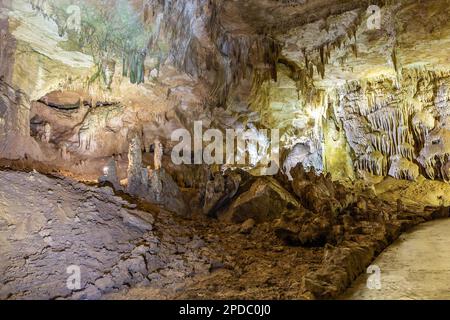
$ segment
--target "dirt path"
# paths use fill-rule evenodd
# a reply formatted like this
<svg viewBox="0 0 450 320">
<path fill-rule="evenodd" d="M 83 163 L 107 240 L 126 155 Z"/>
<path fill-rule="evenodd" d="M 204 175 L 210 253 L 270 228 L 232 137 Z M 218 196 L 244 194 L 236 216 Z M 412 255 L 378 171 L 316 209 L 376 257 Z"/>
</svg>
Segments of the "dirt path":
<svg viewBox="0 0 450 320">
<path fill-rule="evenodd" d="M 389 247 L 372 263 L 381 269 L 381 290 L 371 290 L 367 288 L 368 274 L 361 275 L 344 296 L 345 299 L 367 299 L 371 300 L 390 299 L 446 299 L 450 299 L 450 219 L 433 221 L 419 226 L 401 236 L 394 244 Z"/>
</svg>

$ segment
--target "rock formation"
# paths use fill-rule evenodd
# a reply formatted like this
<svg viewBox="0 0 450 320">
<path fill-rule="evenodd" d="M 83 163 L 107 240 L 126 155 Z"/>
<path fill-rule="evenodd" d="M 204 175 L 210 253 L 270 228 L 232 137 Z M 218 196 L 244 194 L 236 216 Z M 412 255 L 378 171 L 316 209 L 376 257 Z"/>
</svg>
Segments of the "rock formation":
<svg viewBox="0 0 450 320">
<path fill-rule="evenodd" d="M 178 186 L 174 181 L 170 175 L 166 173 L 165 169 L 154 170 L 148 169 L 148 188 L 143 198 L 150 202 L 155 204 L 159 204 L 163 206 L 168 210 L 184 216 L 188 215 L 187 207 L 186 206 L 181 192 Z"/>
<path fill-rule="evenodd" d="M 142 286 L 144 298 L 303 298 L 337 298 L 374 258 L 406 229 L 429 219 L 449 216 L 445 206 L 450 206 L 450 67 L 448 56 L 450 37 L 449 7 L 446 0 L 363 1 L 348 0 L 236 1 L 214 0 L 130 1 L 122 0 L 81 0 L 75 5 L 67 0 L 3 0 L 0 5 L 0 195 L 0 243 L 0 298 L 89 299 L 138 296 L 135 286 Z M 81 289 L 74 292 L 64 287 L 65 268 L 78 264 L 85 275 Z M 183 163 L 176 162 L 170 155 L 181 148 Z M 23 205 L 17 200 L 24 194 Z"/>
<path fill-rule="evenodd" d="M 121 190 L 120 182 L 118 177 L 117 174 L 117 168 L 116 161 L 113 156 L 108 162 L 103 169 L 103 174 L 99 179 L 99 183 L 102 184 L 106 184 L 108 183 L 112 185 L 115 190 Z"/>
<path fill-rule="evenodd" d="M 161 169 L 162 167 L 163 148 L 163 146 L 160 140 L 158 139 L 156 139 L 154 145 L 154 167 L 157 171 Z"/>
<path fill-rule="evenodd" d="M 221 218 L 237 223 L 242 223 L 249 219 L 253 219 L 257 221 L 263 221 L 277 218 L 286 209 L 299 207 L 300 205 L 297 200 L 278 183 L 274 178 L 262 178 L 253 183 L 250 190 L 240 195 Z"/>
<path fill-rule="evenodd" d="M 145 194 L 148 184 L 148 175 L 146 171 L 143 166 L 142 159 L 142 146 L 141 139 L 138 133 L 133 133 L 131 137 L 130 142 L 128 156 L 128 171 L 127 190 L 131 195 L 138 196 Z"/>
<path fill-rule="evenodd" d="M 0 263 L 0 299 L 97 299 L 109 293 L 118 292 L 128 286 L 144 282 L 158 288 L 175 283 L 186 276 L 207 272 L 209 266 L 207 257 L 203 257 L 195 251 L 197 244 L 189 243 L 190 249 L 177 256 L 171 247 L 177 245 L 170 240 L 160 238 L 152 231 L 156 221 L 150 213 L 132 209 L 133 205 L 114 195 L 108 187 L 98 189 L 64 179 L 55 180 L 36 173 L 1 172 L 0 174 L 0 196 L 8 195 L 8 201 L 2 204 L 2 209 L 6 210 L 0 219 L 0 232 L 7 237 L 2 237 L 0 242 L 3 258 Z M 72 291 L 66 284 L 70 274 L 70 267 L 80 267 L 81 283 L 80 290 Z M 187 259 L 184 271 L 178 268 L 176 273 L 172 273 L 170 265 L 183 259 Z M 30 212 L 29 207 L 42 207 L 41 212 Z M 166 235 L 177 236 L 173 232 Z"/>
</svg>

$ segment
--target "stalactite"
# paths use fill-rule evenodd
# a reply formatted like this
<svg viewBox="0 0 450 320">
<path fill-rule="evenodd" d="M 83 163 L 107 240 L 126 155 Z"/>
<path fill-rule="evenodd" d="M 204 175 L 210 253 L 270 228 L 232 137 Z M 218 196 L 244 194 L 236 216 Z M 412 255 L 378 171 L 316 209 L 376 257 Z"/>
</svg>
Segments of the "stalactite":
<svg viewBox="0 0 450 320">
<path fill-rule="evenodd" d="M 408 160 L 398 155 L 391 158 L 391 166 L 389 171 L 389 175 L 397 179 L 410 180 L 414 181 L 418 178 L 419 174 L 419 167 L 415 164 Z"/>
<path fill-rule="evenodd" d="M 387 172 L 387 160 L 385 156 L 381 152 L 377 151 L 371 151 L 369 147 L 366 155 L 361 156 L 356 163 L 357 170 L 362 170 L 378 176 L 385 176 Z"/>
<path fill-rule="evenodd" d="M 130 50 L 124 53 L 123 62 L 123 73 L 122 71 L 123 76 L 130 78 L 130 83 L 137 84 L 144 83 L 145 77 L 145 69 L 144 62 L 147 54 L 147 50 L 137 50 L 133 49 L 135 50 Z"/>
<path fill-rule="evenodd" d="M 413 179 L 422 172 L 427 178 L 450 181 L 450 162 L 448 162 L 450 153 L 450 130 L 447 107 L 449 99 L 447 87 L 450 86 L 450 78 L 448 72 L 431 71 L 422 67 L 401 70 L 401 87 L 396 87 L 394 78 L 368 80 L 359 82 L 348 82 L 339 89 L 339 101 L 336 107 L 337 116 L 342 120 L 349 144 L 355 153 L 355 163 L 357 169 L 373 173 L 381 173 L 381 154 L 386 160 L 388 170 L 384 171 L 400 179 Z M 369 144 L 370 150 L 366 150 Z"/>
<path fill-rule="evenodd" d="M 164 12 L 164 28 L 170 36 L 172 45 L 170 52 L 174 65 L 190 75 L 201 78 L 207 78 L 206 70 L 200 68 L 201 63 L 197 61 L 203 56 L 203 52 L 198 51 L 205 49 L 196 45 L 195 33 L 193 29 L 192 17 L 199 13 L 207 8 L 211 13 L 205 21 L 205 27 L 218 52 L 214 52 L 209 63 L 217 72 L 210 94 L 210 99 L 217 99 L 216 104 L 225 105 L 231 88 L 236 87 L 245 79 L 253 77 L 255 70 L 266 73 L 268 78 L 277 79 L 276 64 L 281 51 L 280 45 L 273 39 L 264 35 L 241 34 L 237 35 L 229 32 L 224 27 L 219 13 L 222 9 L 223 3 L 215 0 L 208 1 L 202 0 L 176 0 L 165 2 Z"/>
</svg>

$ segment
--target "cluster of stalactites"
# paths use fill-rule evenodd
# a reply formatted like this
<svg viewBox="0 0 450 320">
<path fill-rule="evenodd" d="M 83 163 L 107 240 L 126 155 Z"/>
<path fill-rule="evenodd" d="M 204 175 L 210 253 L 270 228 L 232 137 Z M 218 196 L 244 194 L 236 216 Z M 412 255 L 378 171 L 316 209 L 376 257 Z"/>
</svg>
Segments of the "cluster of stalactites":
<svg viewBox="0 0 450 320">
<path fill-rule="evenodd" d="M 427 137 L 424 147 L 419 154 L 418 161 L 423 167 L 428 178 L 433 179 L 439 179 L 450 182 L 450 129 L 443 127 L 430 133 Z"/>
<path fill-rule="evenodd" d="M 243 79 L 252 80 L 255 73 L 264 74 L 263 79 L 276 79 L 276 63 L 281 52 L 281 48 L 278 42 L 266 35 L 254 34 L 234 34 L 227 31 L 221 19 L 222 2 L 213 0 L 175 0 L 165 2 L 165 21 L 164 30 L 170 35 L 171 41 L 170 57 L 175 66 L 192 76 L 207 80 L 211 85 L 210 98 L 220 105 L 224 105 L 232 87 L 240 84 Z M 198 29 L 201 23 L 205 33 L 200 36 Z M 205 40 L 204 35 L 207 34 L 209 39 Z M 208 12 L 208 17 L 203 15 Z"/>
<path fill-rule="evenodd" d="M 441 179 L 447 182 L 450 182 L 450 153 L 446 153 L 442 154 L 439 154 L 422 161 L 421 164 L 425 169 L 425 174 L 426 172 L 427 177 L 433 180 L 437 179 Z"/>
<path fill-rule="evenodd" d="M 405 107 L 404 109 L 393 106 L 380 109 L 373 113 L 369 114 L 367 118 L 374 132 L 370 136 L 372 145 L 376 150 L 381 152 L 388 157 L 396 155 L 400 155 L 410 160 L 414 159 L 414 137 L 410 130 L 409 121 L 409 112 Z"/>
<path fill-rule="evenodd" d="M 311 50 L 303 49 L 302 54 L 304 61 L 297 61 L 297 64 L 300 66 L 297 71 L 296 79 L 298 82 L 298 86 L 301 92 L 305 94 L 310 90 L 313 82 L 314 75 L 316 74 L 324 80 L 326 72 L 326 67 L 329 63 L 332 55 L 337 50 L 341 50 L 345 48 L 352 51 L 350 52 L 356 57 L 358 56 L 357 41 L 357 32 L 362 20 L 361 11 L 357 14 L 352 22 L 347 27 L 345 33 L 330 41 L 322 44 L 319 46 Z M 327 20 L 325 24 L 328 32 L 329 26 Z M 344 60 L 340 60 L 342 65 Z"/>
<path fill-rule="evenodd" d="M 391 163 L 389 171 L 389 175 L 397 179 L 407 180 L 411 180 L 415 181 L 419 175 L 419 166 L 411 161 L 399 155 L 391 157 Z"/>
<path fill-rule="evenodd" d="M 387 173 L 387 169 L 388 165 L 386 157 L 382 153 L 378 151 L 371 151 L 369 147 L 368 153 L 360 157 L 356 162 L 356 168 L 359 170 L 365 171 L 378 176 L 385 176 Z"/>
<path fill-rule="evenodd" d="M 436 123 L 436 120 L 434 116 L 431 112 L 425 110 L 416 113 L 412 119 L 412 126 L 415 137 L 418 144 L 422 149 L 425 145 L 427 138 L 435 127 Z"/>
<path fill-rule="evenodd" d="M 357 169 L 369 172 L 378 175 L 389 175 L 399 179 L 415 180 L 422 173 L 429 178 L 450 181 L 450 133 L 448 104 L 450 100 L 449 92 L 450 82 L 449 72 L 433 72 L 426 70 L 408 70 L 404 69 L 402 75 L 402 82 L 399 88 L 392 79 L 381 80 L 377 79 L 371 82 L 361 83 L 349 83 L 338 93 L 339 99 L 337 115 L 343 122 L 349 144 L 355 152 L 356 156 L 355 163 Z"/>
</svg>

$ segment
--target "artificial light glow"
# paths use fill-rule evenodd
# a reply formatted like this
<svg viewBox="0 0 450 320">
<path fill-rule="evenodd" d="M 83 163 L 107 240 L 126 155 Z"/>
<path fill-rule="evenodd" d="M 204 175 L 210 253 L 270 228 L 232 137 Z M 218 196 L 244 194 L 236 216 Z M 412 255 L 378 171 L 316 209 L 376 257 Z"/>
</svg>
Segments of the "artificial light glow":
<svg viewBox="0 0 450 320">
<path fill-rule="evenodd" d="M 319 109 L 314 109 L 309 112 L 310 116 L 316 120 L 316 121 L 319 120 L 322 115 L 322 110 L 318 108 Z"/>
</svg>

